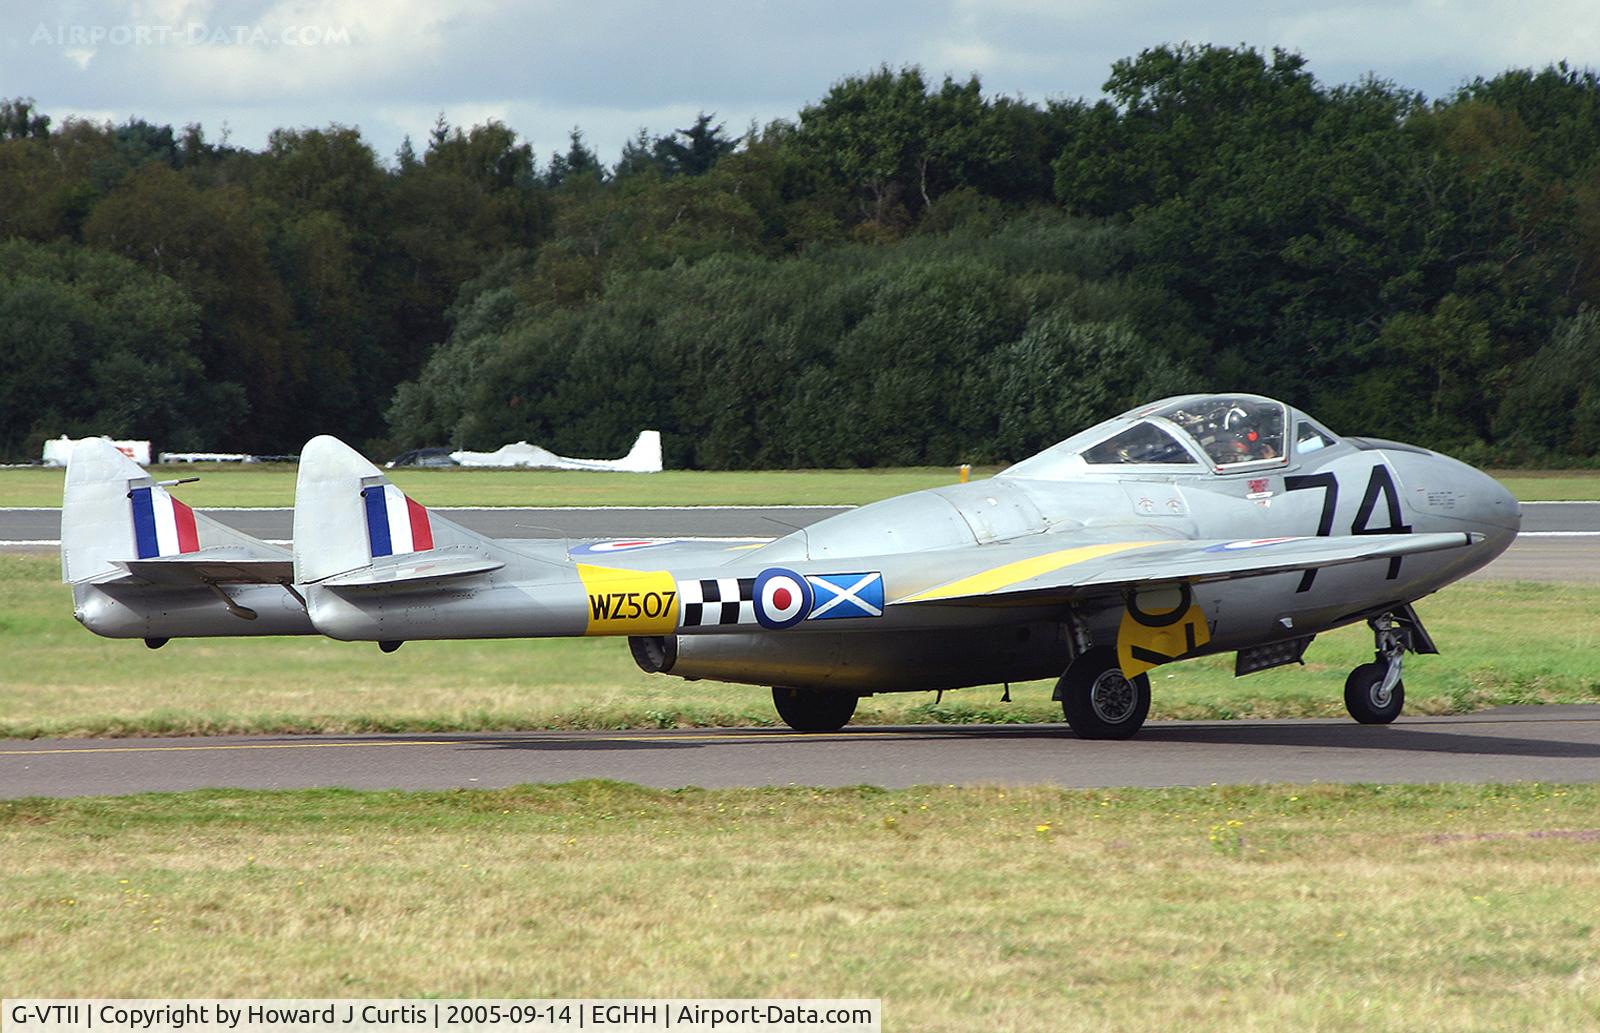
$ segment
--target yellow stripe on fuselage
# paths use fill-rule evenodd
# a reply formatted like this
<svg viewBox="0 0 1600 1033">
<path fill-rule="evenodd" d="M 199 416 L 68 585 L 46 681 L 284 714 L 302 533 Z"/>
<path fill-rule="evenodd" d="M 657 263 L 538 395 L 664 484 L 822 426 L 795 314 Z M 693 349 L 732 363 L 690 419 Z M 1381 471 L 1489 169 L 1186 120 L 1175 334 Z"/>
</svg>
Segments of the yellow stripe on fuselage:
<svg viewBox="0 0 1600 1033">
<path fill-rule="evenodd" d="M 677 583 L 668 571 L 639 571 L 630 569 L 605 567 L 580 563 L 575 566 L 585 589 L 588 609 L 586 635 L 633 635 L 670 634 L 676 630 L 679 611 Z"/>
<path fill-rule="evenodd" d="M 1083 546 L 1060 550 L 1006 564 L 897 600 L 902 603 L 934 601 L 988 595 L 1030 579 L 1077 563 L 1159 544 L 1155 542 L 1125 542 Z"/>
</svg>

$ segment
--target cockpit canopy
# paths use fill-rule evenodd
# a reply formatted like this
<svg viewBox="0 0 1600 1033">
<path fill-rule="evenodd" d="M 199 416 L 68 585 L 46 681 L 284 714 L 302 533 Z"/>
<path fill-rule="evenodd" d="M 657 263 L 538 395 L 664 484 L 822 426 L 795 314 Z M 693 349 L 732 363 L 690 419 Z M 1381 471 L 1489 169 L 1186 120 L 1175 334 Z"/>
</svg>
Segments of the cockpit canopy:
<svg viewBox="0 0 1600 1033">
<path fill-rule="evenodd" d="M 1336 439 L 1323 428 L 1277 401 L 1250 394 L 1189 395 L 1152 403 L 1096 425 L 1006 470 L 1007 476 L 1051 478 L 1088 469 L 1128 466 L 1195 467 L 1204 465 L 1219 473 L 1283 465 L 1292 451 L 1302 455 L 1334 444 Z M 1293 445 L 1288 434 L 1292 422 L 1294 426 Z"/>
<path fill-rule="evenodd" d="M 1154 418 L 1167 420 L 1189 435 L 1203 450 L 1214 466 L 1221 467 L 1254 461 L 1278 459 L 1286 454 L 1284 443 L 1285 407 L 1282 403 L 1246 396 L 1207 396 L 1191 400 L 1182 400 L 1165 406 L 1150 414 Z"/>
</svg>

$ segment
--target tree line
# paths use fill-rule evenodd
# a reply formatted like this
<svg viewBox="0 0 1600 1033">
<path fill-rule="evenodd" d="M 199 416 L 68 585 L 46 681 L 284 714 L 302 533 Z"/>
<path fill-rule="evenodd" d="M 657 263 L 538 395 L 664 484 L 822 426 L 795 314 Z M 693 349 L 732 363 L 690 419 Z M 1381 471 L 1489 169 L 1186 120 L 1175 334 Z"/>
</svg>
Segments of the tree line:
<svg viewBox="0 0 1600 1033">
<path fill-rule="evenodd" d="M 99 432 L 155 438 L 159 447 L 291 452 L 311 433 L 336 433 L 378 454 L 418 444 L 489 448 L 524 437 L 570 454 L 619 454 L 642 426 L 662 429 L 669 464 L 714 468 L 931 463 L 1017 459 L 1101 417 L 1158 394 L 1238 388 L 1285 398 L 1344 431 L 1404 438 L 1488 462 L 1587 462 L 1600 449 L 1600 79 L 1562 64 L 1475 80 L 1435 101 L 1380 79 L 1322 85 L 1293 52 L 1188 45 L 1156 47 L 1112 66 L 1102 99 L 1037 102 L 985 94 L 978 77 L 932 81 L 914 66 L 846 76 L 793 117 L 735 135 L 708 113 L 663 136 L 641 131 L 608 166 L 578 131 L 543 160 L 505 124 L 446 125 L 381 158 L 353 127 L 277 130 L 260 151 L 208 139 L 199 125 L 52 123 L 25 98 L 0 103 L 0 454 L 30 458 L 46 436 Z"/>
</svg>

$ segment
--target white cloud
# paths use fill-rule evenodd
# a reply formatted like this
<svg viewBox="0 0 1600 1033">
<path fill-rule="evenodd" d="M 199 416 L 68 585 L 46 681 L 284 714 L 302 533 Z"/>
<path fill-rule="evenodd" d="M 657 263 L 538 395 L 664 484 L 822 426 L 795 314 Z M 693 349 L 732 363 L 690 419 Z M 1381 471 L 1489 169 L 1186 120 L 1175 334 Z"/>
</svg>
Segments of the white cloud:
<svg viewBox="0 0 1600 1033">
<path fill-rule="evenodd" d="M 341 94 L 367 96 L 403 89 L 408 70 L 452 58 L 443 30 L 455 16 L 488 7 L 483 0 L 432 1 L 407 0 L 378 4 L 339 2 L 308 3 L 288 0 L 271 5 L 251 20 L 233 18 L 225 8 L 207 19 L 188 23 L 209 29 L 213 42 L 156 48 L 140 56 L 162 86 L 174 94 L 202 81 L 216 100 L 241 101 L 271 97 L 285 103 L 309 96 L 320 98 Z M 452 56 L 458 61 L 469 56 L 458 52 Z"/>
<path fill-rule="evenodd" d="M 930 78 L 978 72 L 989 91 L 1045 98 L 1097 95 L 1113 61 L 1165 42 L 1278 45 L 1301 52 L 1324 83 L 1348 82 L 1369 71 L 1436 96 L 1473 77 L 1565 58 L 1579 67 L 1600 64 L 1600 23 L 1589 0 L 1556 0 L 1531 6 L 1504 0 L 1287 0 L 1270 5 L 1225 0 L 962 0 L 860 4 L 850 0 L 821 0 L 805 5 L 708 0 L 692 6 L 620 0 L 582 5 L 498 0 L 237 0 L 138 0 L 99 6 L 64 0 L 52 6 L 0 5 L 0 96 L 31 95 L 50 113 L 109 110 L 179 125 L 199 119 L 216 135 L 225 119 L 239 145 L 260 146 L 274 126 L 360 124 L 379 153 L 390 154 L 407 132 L 420 140 L 441 108 L 456 125 L 499 117 L 548 156 L 575 123 L 608 159 L 641 125 L 662 134 L 709 110 L 739 133 L 749 121 L 793 116 L 842 77 L 887 65 L 922 64 Z M 161 42 L 117 41 L 110 32 L 175 27 Z M 289 38 L 309 27 L 323 34 L 307 46 Z M 46 42 L 29 41 L 45 26 Z"/>
</svg>

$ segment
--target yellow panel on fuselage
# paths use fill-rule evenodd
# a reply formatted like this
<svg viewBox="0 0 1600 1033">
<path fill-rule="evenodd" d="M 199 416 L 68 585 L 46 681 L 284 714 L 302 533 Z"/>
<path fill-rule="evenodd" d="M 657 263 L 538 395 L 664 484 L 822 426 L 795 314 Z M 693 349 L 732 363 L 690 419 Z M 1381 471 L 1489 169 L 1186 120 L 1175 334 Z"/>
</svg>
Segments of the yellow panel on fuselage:
<svg viewBox="0 0 1600 1033">
<path fill-rule="evenodd" d="M 577 571 L 585 589 L 588 609 L 587 636 L 669 634 L 677 630 L 679 610 L 678 584 L 668 571 L 639 571 L 577 563 Z"/>
</svg>

